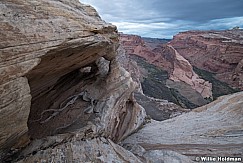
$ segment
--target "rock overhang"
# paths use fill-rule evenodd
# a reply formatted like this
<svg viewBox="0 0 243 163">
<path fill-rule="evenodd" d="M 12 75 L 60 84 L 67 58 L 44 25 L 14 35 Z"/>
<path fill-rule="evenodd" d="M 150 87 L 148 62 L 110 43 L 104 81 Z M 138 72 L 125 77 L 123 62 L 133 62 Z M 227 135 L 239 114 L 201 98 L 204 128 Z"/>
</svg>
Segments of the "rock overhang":
<svg viewBox="0 0 243 163">
<path fill-rule="evenodd" d="M 1 78 L 0 82 L 1 94 L 1 115 L 3 115 L 1 123 L 2 132 L 0 136 L 1 151 L 10 149 L 11 147 L 20 148 L 29 143 L 29 136 L 33 139 L 68 132 L 64 130 L 69 126 L 73 132 L 83 127 L 81 132 L 86 133 L 86 137 L 94 137 L 99 135 L 103 135 L 117 141 L 128 135 L 142 124 L 145 113 L 142 107 L 134 101 L 132 93 L 136 86 L 127 73 L 119 64 L 116 59 L 118 44 L 118 36 L 117 29 L 114 25 L 104 22 L 98 15 L 94 8 L 90 6 L 81 4 L 78 0 L 68 1 L 20 1 L 10 0 L 1 3 L 1 26 L 3 30 L 0 34 L 4 39 L 0 41 L 0 56 L 1 60 L 0 64 Z M 91 67 L 90 72 L 86 73 L 79 70 L 86 67 Z M 122 133 L 118 133 L 119 128 L 123 128 Z M 88 114 L 83 112 L 89 107 Z M 57 110 L 62 108 L 64 108 L 63 112 Z M 77 126 L 71 126 L 75 122 Z M 9 121 L 3 121 L 9 119 Z"/>
</svg>

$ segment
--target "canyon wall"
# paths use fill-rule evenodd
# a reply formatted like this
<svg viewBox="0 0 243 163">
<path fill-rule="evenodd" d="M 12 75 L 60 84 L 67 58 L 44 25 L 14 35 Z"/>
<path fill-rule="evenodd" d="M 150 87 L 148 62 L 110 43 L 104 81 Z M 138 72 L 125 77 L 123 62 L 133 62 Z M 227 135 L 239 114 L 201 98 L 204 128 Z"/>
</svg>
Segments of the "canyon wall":
<svg viewBox="0 0 243 163">
<path fill-rule="evenodd" d="M 121 43 L 118 49 L 118 60 L 121 65 L 130 73 L 132 78 L 134 82 L 136 82 L 138 86 L 134 92 L 134 96 L 136 100 L 140 105 L 144 107 L 145 110 L 148 117 L 155 120 L 162 121 L 180 115 L 189 111 L 188 109 L 185 109 L 176 104 L 177 100 L 171 96 L 173 96 L 168 87 L 165 87 L 166 83 L 167 76 L 164 72 L 159 70 L 156 66 L 148 63 L 140 57 L 140 58 L 136 55 L 128 55 L 125 49 Z M 158 43 L 164 42 L 164 40 L 157 39 Z M 146 39 L 149 41 L 155 41 L 148 38 Z M 152 46 L 155 44 L 152 42 Z"/>
<path fill-rule="evenodd" d="M 169 40 L 141 38 L 140 36 L 132 35 L 120 34 L 120 41 L 122 48 L 124 48 L 127 55 L 135 62 L 140 63 L 140 67 L 142 67 L 148 71 L 152 70 L 153 81 L 148 81 L 149 77 L 148 73 L 143 73 L 142 77 L 146 80 L 141 79 L 145 94 L 148 93 L 148 95 L 156 98 L 160 98 L 168 100 L 182 106 L 186 108 L 194 108 L 205 104 L 208 102 L 204 98 L 212 99 L 212 84 L 199 77 L 194 71 L 192 65 L 171 46 L 166 44 Z M 164 85 L 163 88 L 156 88 L 153 93 L 151 90 L 152 85 Z M 160 83 L 154 84 L 150 83 L 158 78 L 160 78 Z M 158 94 L 165 94 L 163 95 L 156 95 L 156 91 L 160 90 L 160 89 L 164 90 Z M 151 68 L 148 64 L 153 65 L 157 67 Z M 156 74 L 154 73 L 156 68 L 158 71 Z M 161 83 L 161 79 L 162 80 L 166 81 Z M 146 59 L 142 62 L 141 59 Z M 161 74 L 161 77 L 157 76 Z M 134 57 L 134 55 L 137 56 L 139 57 Z"/>
<path fill-rule="evenodd" d="M 117 60 L 118 36 L 116 27 L 103 21 L 95 10 L 90 6 L 82 4 L 77 0 L 49 0 L 37 1 L 15 0 L 0 1 L 0 38 L 0 130 L 0 159 L 10 161 L 30 157 L 27 162 L 33 162 L 41 158 L 31 159 L 39 150 L 47 149 L 46 153 L 40 157 L 52 159 L 48 150 L 54 146 L 62 147 L 67 140 L 78 141 L 95 138 L 103 138 L 103 143 L 109 143 L 108 153 L 113 151 L 114 157 L 105 158 L 115 160 L 118 155 L 123 155 L 136 158 L 111 142 L 118 142 L 136 130 L 143 122 L 146 114 L 144 110 L 134 99 L 133 92 L 137 86 L 127 71 L 121 67 Z M 102 147 L 100 139 L 96 141 L 88 141 L 81 146 L 87 146 L 93 149 L 92 145 Z M 72 148 L 73 152 L 78 151 L 82 147 L 76 146 Z M 90 161 L 90 156 L 83 155 L 84 160 Z M 55 157 L 61 159 L 60 152 L 57 152 Z M 95 160 L 100 156 L 90 153 Z M 69 153 L 66 160 L 73 161 Z M 81 157 L 76 159 L 80 161 Z M 55 136 L 58 134 L 63 136 Z"/>
<path fill-rule="evenodd" d="M 173 40 L 146 38 L 134 35 L 129 35 L 120 33 L 120 41 L 121 45 L 125 50 L 126 55 L 134 62 L 138 64 L 143 73 L 141 74 L 142 78 L 140 79 L 144 93 L 156 98 L 165 99 L 187 108 L 194 108 L 205 104 L 223 95 L 234 93 L 242 89 L 242 67 L 243 51 L 242 47 L 243 33 L 241 29 L 233 29 L 235 30 L 217 31 L 194 31 L 182 32 L 174 36 Z M 153 82 L 159 78 L 166 81 L 166 83 Z M 149 64 L 156 66 L 151 73 L 151 67 Z M 164 77 L 158 77 L 159 74 Z M 160 93 L 158 90 L 164 90 Z M 157 95 L 163 93 L 165 95 Z M 163 85 L 163 88 L 159 85 Z M 155 68 L 157 72 L 155 73 Z"/>
<path fill-rule="evenodd" d="M 218 31 L 194 31 L 182 32 L 174 36 L 173 40 L 168 44 L 172 46 L 184 57 L 194 66 L 196 67 L 216 74 L 216 78 L 228 84 L 232 87 L 236 88 L 243 89 L 242 83 L 243 79 L 242 75 L 243 73 L 242 61 L 243 57 L 243 30 L 239 29 L 232 29 L 234 30 Z"/>
</svg>

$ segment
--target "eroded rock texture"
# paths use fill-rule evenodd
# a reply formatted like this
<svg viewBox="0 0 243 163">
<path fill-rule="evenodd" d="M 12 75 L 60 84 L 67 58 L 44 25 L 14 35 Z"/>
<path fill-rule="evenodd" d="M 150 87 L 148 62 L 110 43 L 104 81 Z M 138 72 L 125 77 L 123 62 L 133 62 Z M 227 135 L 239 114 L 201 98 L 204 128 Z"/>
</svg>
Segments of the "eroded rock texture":
<svg viewBox="0 0 243 163">
<path fill-rule="evenodd" d="M 242 75 L 243 71 L 242 67 L 243 51 L 243 30 L 237 29 L 232 30 L 222 31 L 191 31 L 179 33 L 178 35 L 174 36 L 173 40 L 169 44 L 172 46 L 184 57 L 194 66 L 211 72 L 216 73 L 216 77 L 222 81 L 227 83 L 231 86 L 237 88 L 243 89 L 242 81 L 243 81 Z"/>
<path fill-rule="evenodd" d="M 184 57 L 179 54 L 175 48 L 167 44 L 168 40 L 156 39 L 141 38 L 140 36 L 132 35 L 120 34 L 120 41 L 122 46 L 125 50 L 125 53 L 135 62 L 137 62 L 140 67 L 144 68 L 147 73 L 143 73 L 145 80 L 140 80 L 145 94 L 157 98 L 165 99 L 171 102 L 173 102 L 185 108 L 194 108 L 205 104 L 208 102 L 204 98 L 212 99 L 212 84 L 199 77 L 194 71 L 192 66 Z M 189 96 L 188 92 L 193 92 L 189 94 L 193 96 Z M 155 81 L 159 79 L 158 83 Z M 157 91 L 162 90 L 160 93 Z M 151 81 L 151 77 L 153 78 Z"/>
<path fill-rule="evenodd" d="M 243 120 L 242 116 L 243 110 L 243 92 L 239 92 L 234 94 L 220 97 L 215 101 L 207 105 L 195 109 L 189 113 L 161 122 L 153 121 L 145 126 L 145 127 L 126 139 L 123 143 L 127 146 L 133 146 L 137 144 L 143 147 L 146 151 L 155 150 L 171 150 L 191 157 L 191 159 L 195 160 L 195 156 L 237 156 L 242 157 L 243 149 L 242 143 L 243 141 Z"/>
<path fill-rule="evenodd" d="M 50 148 L 43 150 L 38 149 L 36 154 L 32 155 L 31 152 L 33 152 L 33 147 L 41 145 L 43 147 L 47 142 L 43 140 L 39 140 L 38 142 L 35 142 L 29 147 L 22 152 L 22 155 L 29 156 L 17 162 L 20 163 L 47 162 L 98 162 L 102 163 L 109 162 L 128 162 L 139 163 L 141 162 L 135 155 L 118 145 L 109 140 L 102 138 L 97 138 L 89 140 L 82 140 L 78 138 L 80 136 L 70 136 L 62 140 L 67 141 L 64 143 L 58 144 L 52 140 L 54 142 L 49 142 Z M 59 141 L 58 139 L 55 141 Z"/>
<path fill-rule="evenodd" d="M 194 72 L 192 67 L 190 63 L 173 48 L 173 47 L 169 45 L 165 48 L 169 48 L 171 52 L 172 56 L 175 58 L 173 71 L 171 75 L 170 74 L 170 79 L 176 82 L 180 82 L 181 81 L 186 83 L 192 87 L 195 90 L 203 96 L 201 97 L 207 98 L 211 98 L 212 96 L 212 84 L 202 79 Z"/>
<path fill-rule="evenodd" d="M 135 101 L 132 93 L 137 84 L 133 82 L 129 73 L 118 64 L 116 57 L 116 50 L 118 46 L 118 37 L 116 27 L 101 20 L 97 13 L 92 7 L 82 4 L 77 0 L 45 0 L 41 1 L 11 0 L 0 1 L 0 26 L 1 30 L 0 35 L 0 97 L 0 140 L 1 160 L 3 157 L 4 153 L 14 152 L 29 143 L 29 138 L 33 139 L 37 139 L 62 133 L 82 133 L 80 139 L 99 137 L 105 137 L 117 142 L 121 140 L 139 127 L 143 122 L 145 115 L 144 109 Z M 48 149 L 44 158 L 49 157 Z M 51 148 L 47 144 L 46 149 Z M 91 144 L 87 146 L 93 148 Z"/>
<path fill-rule="evenodd" d="M 133 35 L 128 35 L 120 34 L 120 39 L 123 46 L 126 50 L 127 54 L 135 54 L 144 58 L 150 63 L 155 65 L 165 70 L 169 73 L 169 78 L 174 81 L 180 81 L 184 82 L 188 84 L 205 98 L 210 98 L 212 95 L 211 88 L 212 90 L 210 83 L 199 78 L 195 73 L 192 68 L 191 64 L 178 53 L 172 46 L 168 45 L 163 45 L 163 44 L 159 42 L 159 43 L 156 42 L 152 44 L 150 42 L 146 43 L 146 38 L 144 41 L 141 37 Z"/>
<path fill-rule="evenodd" d="M 128 55 L 121 44 L 118 49 L 118 54 L 119 52 L 118 59 L 119 63 L 131 74 L 133 81 L 137 83 L 137 87 L 134 93 L 135 100 L 145 109 L 147 115 L 152 119 L 160 121 L 168 119 L 182 114 L 189 111 L 188 109 L 184 109 L 178 105 L 175 104 L 177 101 L 170 92 L 168 87 L 165 87 L 166 83 L 167 75 L 164 75 L 162 71 L 159 70 L 154 66 L 148 63 L 141 58 L 139 58 L 135 55 Z M 145 83 L 149 78 L 155 82 L 151 84 L 149 83 L 148 87 Z M 168 99 L 170 96 L 169 100 L 175 102 L 173 103 L 166 100 L 161 99 Z M 153 85 L 155 89 L 151 88 Z M 160 42 L 162 40 L 157 40 Z M 149 38 L 146 39 L 150 40 Z M 157 90 L 156 85 L 158 88 Z"/>
</svg>

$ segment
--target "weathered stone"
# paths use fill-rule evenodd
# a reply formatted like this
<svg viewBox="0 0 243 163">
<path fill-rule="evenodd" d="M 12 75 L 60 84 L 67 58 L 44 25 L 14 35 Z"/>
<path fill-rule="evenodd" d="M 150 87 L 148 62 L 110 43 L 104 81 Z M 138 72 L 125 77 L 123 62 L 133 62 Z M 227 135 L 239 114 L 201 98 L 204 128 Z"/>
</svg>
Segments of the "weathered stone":
<svg viewBox="0 0 243 163">
<path fill-rule="evenodd" d="M 143 92 L 141 84 L 141 80 L 142 82 L 144 75 L 145 77 L 146 70 L 145 70 L 139 66 L 138 65 L 136 61 L 132 60 L 126 52 L 126 51 L 121 44 L 117 50 L 118 54 L 117 60 L 121 65 L 124 68 L 130 73 L 133 80 L 133 81 L 137 83 L 137 87 L 136 89 L 137 91 L 142 93 Z"/>
<path fill-rule="evenodd" d="M 215 101 L 207 105 L 197 108 L 190 112 L 168 120 L 160 122 L 156 121 L 153 121 L 140 130 L 123 141 L 124 144 L 128 143 L 131 144 L 138 144 L 147 150 L 172 150 L 184 155 L 193 156 L 192 159 L 195 159 L 195 156 L 242 156 L 243 148 L 242 144 L 243 140 L 243 134 L 242 130 L 243 124 L 242 116 L 243 108 L 243 92 L 242 92 L 220 97 Z"/>
<path fill-rule="evenodd" d="M 131 55 L 126 54 L 126 52 L 122 45 L 120 45 L 118 49 L 118 61 L 121 65 L 123 67 L 130 73 L 132 78 L 134 82 L 136 82 L 138 87 L 134 93 L 134 96 L 136 100 L 145 110 L 147 115 L 152 119 L 160 121 L 168 119 L 189 111 L 188 109 L 184 109 L 177 105 L 171 102 L 166 101 L 168 100 L 157 99 L 150 97 L 144 94 L 143 91 L 142 84 L 141 84 L 148 75 L 148 70 L 140 65 L 137 65 L 139 61 L 131 57 Z M 162 82 L 158 84 L 160 84 L 164 81 L 159 81 Z M 156 76 L 153 77 L 156 78 Z"/>
<path fill-rule="evenodd" d="M 45 0 L 41 1 L 19 0 L 8 0 L 0 2 L 0 38 L 0 90 L 0 157 L 10 150 L 14 153 L 29 143 L 28 138 L 35 139 L 40 139 L 47 136 L 70 132 L 75 133 L 75 131 L 85 135 L 84 139 L 103 136 L 117 142 L 121 140 L 134 131 L 142 124 L 146 114 L 143 108 L 137 104 L 133 97 L 132 93 L 136 87 L 136 83 L 132 81 L 130 74 L 118 64 L 117 60 L 118 36 L 116 27 L 103 21 L 99 16 L 95 9 L 90 6 L 82 4 L 77 0 Z M 51 155 L 45 155 L 45 159 Z"/>
<path fill-rule="evenodd" d="M 110 139 L 107 140 L 103 138 L 97 138 L 90 140 L 80 140 L 78 137 L 74 136 L 68 139 L 68 142 L 61 144 L 50 144 L 49 148 L 43 150 L 39 149 L 35 154 L 29 153 L 26 158 L 23 159 L 17 162 L 22 163 L 45 162 L 95 162 L 99 163 L 108 162 L 117 162 L 121 163 L 125 162 L 140 163 L 141 161 L 135 156 L 130 152 L 126 150 L 120 146 L 114 143 Z"/>
<path fill-rule="evenodd" d="M 208 99 L 212 98 L 212 85 L 210 82 L 206 81 L 198 76 L 194 71 L 192 65 L 182 56 L 177 52 L 177 50 L 164 40 L 159 41 L 156 39 L 141 38 L 140 36 L 132 35 L 120 34 L 120 42 L 122 46 L 120 49 L 124 48 L 127 55 L 134 55 L 139 56 L 145 59 L 149 63 L 154 65 L 161 69 L 166 71 L 169 77 L 168 78 L 178 84 L 175 85 L 182 85 L 179 89 L 176 88 L 182 95 L 184 97 L 191 103 L 190 107 L 183 104 L 180 106 L 191 108 L 195 108 L 196 106 L 200 106 L 205 104 L 208 102 L 203 98 L 208 98 Z M 193 97 L 186 96 L 188 94 L 183 94 L 187 90 L 183 91 L 183 83 L 186 83 L 190 87 L 192 92 L 196 91 L 198 93 L 193 93 Z M 136 73 L 135 76 L 141 75 L 146 79 L 146 73 Z M 131 61 L 128 67 L 134 67 Z M 129 60 L 140 62 L 133 58 Z M 166 100 L 170 100 L 172 103 L 171 97 Z M 141 78 L 140 81 L 144 81 Z M 168 84 L 166 87 L 170 87 Z M 196 99 L 202 99 L 199 101 Z M 128 72 L 130 70 L 127 68 Z"/>
<path fill-rule="evenodd" d="M 162 163 L 160 162 L 167 163 L 178 163 L 180 162 L 191 163 L 193 162 L 190 158 L 186 156 L 173 151 L 167 150 L 147 150 L 147 151 L 141 146 L 137 144 L 123 144 L 124 148 L 132 152 L 133 154 L 139 158 L 144 162 L 149 163 Z"/>
<path fill-rule="evenodd" d="M 242 75 L 241 62 L 240 62 L 243 58 L 243 47 L 242 49 L 243 41 L 242 36 L 243 34 L 243 30 L 237 29 L 236 30 L 216 31 L 194 31 L 182 32 L 176 35 L 173 39 L 169 44 L 175 48 L 178 52 L 181 55 L 189 61 L 192 65 L 197 67 L 211 72 L 216 73 L 217 78 L 222 81 L 227 83 L 233 87 L 242 89 L 242 79 L 243 81 Z"/>
<path fill-rule="evenodd" d="M 10 147 L 9 146 L 17 145 L 18 138 L 25 134 L 28 130 L 27 126 L 27 122 L 29 114 L 31 102 L 30 87 L 29 89 L 28 80 L 24 77 L 20 77 L 15 79 L 1 85 L 0 86 L 1 93 L 0 96 L 0 117 L 1 115 L 0 124 L 0 157 L 3 149 Z M 22 143 L 26 145 L 24 142 Z M 1 161 L 1 156 L 0 159 Z"/>
<path fill-rule="evenodd" d="M 177 105 L 166 100 L 157 99 L 150 97 L 147 96 L 141 93 L 136 92 L 135 94 L 135 98 L 138 103 L 145 109 L 147 115 L 152 119 L 157 121 L 161 121 L 175 117 L 180 115 L 184 113 L 186 113 L 190 111 L 189 109 L 184 109 Z"/>
<path fill-rule="evenodd" d="M 181 163 L 179 162 L 187 163 L 191 163 L 195 161 L 190 160 L 190 158 L 186 156 L 173 151 L 165 150 L 151 150 L 147 152 L 142 156 L 144 157 L 149 161 L 153 163 L 161 163 L 159 162 L 168 163 Z"/>
<path fill-rule="evenodd" d="M 172 52 L 172 54 L 175 58 L 173 71 L 171 75 L 170 73 L 170 79 L 177 82 L 181 81 L 186 83 L 190 85 L 191 87 L 202 95 L 202 97 L 207 98 L 211 98 L 212 96 L 212 84 L 202 79 L 194 72 L 192 67 L 190 63 L 173 48 L 173 47 L 169 45 L 165 48 L 170 48 Z"/>
</svg>

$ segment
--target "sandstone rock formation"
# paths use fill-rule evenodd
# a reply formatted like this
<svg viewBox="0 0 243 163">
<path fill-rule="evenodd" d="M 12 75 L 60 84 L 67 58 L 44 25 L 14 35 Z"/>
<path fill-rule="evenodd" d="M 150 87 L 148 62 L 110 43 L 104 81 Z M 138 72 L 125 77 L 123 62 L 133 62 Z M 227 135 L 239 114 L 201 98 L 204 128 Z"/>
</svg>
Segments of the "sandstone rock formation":
<svg viewBox="0 0 243 163">
<path fill-rule="evenodd" d="M 203 98 L 212 98 L 212 87 L 211 83 L 200 78 L 194 71 L 190 63 L 179 54 L 172 46 L 165 44 L 165 40 L 161 41 L 154 39 L 154 43 L 152 39 L 144 39 L 139 36 L 134 35 L 130 35 L 120 34 L 120 41 L 122 46 L 126 51 L 126 55 L 136 55 L 141 57 L 145 59 L 149 63 L 154 65 L 161 69 L 166 71 L 168 74 L 168 78 L 178 85 L 183 85 L 185 84 L 189 85 L 191 92 L 197 91 L 196 92 L 193 97 L 185 97 L 192 104 L 188 104 L 184 105 L 182 102 L 181 106 L 189 108 L 195 108 L 196 106 L 200 106 L 205 104 L 208 102 Z M 183 86 L 178 86 L 181 88 L 177 90 L 177 87 L 171 87 L 174 89 L 180 92 L 183 97 L 187 96 L 187 93 L 184 93 Z M 177 102 L 167 97 L 165 99 L 175 103 Z M 136 62 L 140 62 L 136 58 L 135 59 Z M 167 85 L 168 88 L 172 85 Z"/>
<path fill-rule="evenodd" d="M 12 162 L 14 157 L 20 159 L 28 156 L 27 162 L 33 162 L 32 156 L 38 160 L 50 157 L 52 152 L 57 152 L 55 158 L 59 160 L 66 156 L 71 160 L 77 160 L 73 156 L 83 148 L 108 147 L 108 151 L 115 153 L 121 157 L 130 157 L 129 153 L 113 144 L 112 141 L 118 142 L 136 130 L 143 122 L 145 115 L 144 109 L 135 101 L 132 93 L 137 86 L 127 71 L 120 66 L 116 58 L 116 50 L 118 46 L 118 37 L 116 27 L 101 20 L 97 13 L 91 6 L 80 4 L 78 0 L 45 0 L 41 1 L 21 0 L 8 0 L 0 2 L 0 34 L 1 38 L 0 43 L 0 138 L 0 160 L 7 159 Z M 69 154 L 58 153 L 65 144 L 67 139 L 65 133 L 76 135 L 75 139 L 88 141 L 80 142 L 80 146 L 71 143 L 67 144 L 73 152 Z M 60 143 L 55 141 L 42 147 L 41 143 L 33 147 L 38 150 L 27 149 L 27 155 L 21 154 L 22 149 L 27 145 L 43 139 L 47 141 L 59 139 Z M 100 140 L 86 140 L 95 137 L 106 139 L 102 146 Z M 103 160 L 116 160 L 118 156 L 108 156 Z M 93 157 L 85 156 L 87 160 L 92 161 Z M 65 134 L 60 139 L 57 134 Z M 59 146 L 51 150 L 53 144 Z M 94 157 L 104 156 L 99 154 Z M 40 150 L 46 150 L 43 154 Z"/>
<path fill-rule="evenodd" d="M 215 116 L 220 115 L 224 126 L 219 127 L 220 122 L 215 123 L 216 127 L 223 129 L 230 124 L 224 113 L 235 115 L 228 118 L 232 120 L 231 124 L 234 128 L 225 135 L 241 136 L 241 120 L 239 116 L 242 111 L 234 107 L 230 113 L 228 103 L 223 103 L 223 112 L 217 110 L 222 102 L 214 106 L 216 102 L 207 106 L 212 106 L 212 112 L 206 111 L 202 108 L 190 113 L 178 106 L 165 100 L 154 99 L 143 94 L 144 86 L 139 82 L 145 79 L 146 74 L 155 76 L 167 94 L 172 94 L 170 90 L 176 89 L 179 84 L 174 81 L 167 81 L 172 74 L 181 82 L 186 77 L 197 80 L 199 84 L 187 84 L 191 88 L 195 89 L 199 95 L 204 94 L 202 89 L 205 83 L 194 74 L 191 66 L 171 47 L 165 46 L 174 52 L 171 59 L 169 55 L 155 55 L 161 50 L 165 49 L 163 45 L 159 48 L 160 40 L 156 46 L 147 39 L 147 43 L 139 39 L 135 41 L 138 45 L 135 50 L 131 47 L 131 53 L 145 51 L 149 46 L 148 54 L 155 57 L 152 63 L 166 70 L 165 72 L 150 65 L 150 70 L 145 70 L 140 64 L 145 62 L 140 58 L 139 63 L 122 55 L 116 55 L 124 50 L 118 48 L 118 35 L 116 27 L 101 20 L 97 12 L 90 6 L 82 4 L 77 0 L 44 0 L 40 1 L 24 0 L 6 0 L 0 2 L 0 34 L 1 38 L 0 43 L 0 162 L 106 162 L 169 162 L 173 161 L 192 162 L 189 158 L 180 153 L 168 150 L 148 150 L 150 146 L 142 145 L 132 145 L 126 144 L 121 146 L 120 142 L 144 125 L 146 115 L 145 110 L 142 106 L 146 107 L 147 112 L 153 119 L 162 120 L 172 118 L 172 121 L 184 122 L 186 116 L 191 116 L 190 122 L 194 122 L 192 116 L 199 116 L 203 121 L 203 113 L 214 118 L 214 109 L 218 111 Z M 241 93 L 225 99 L 233 103 L 232 107 L 242 106 Z M 181 65 L 185 76 L 179 76 L 176 72 Z M 239 64 L 235 72 L 242 71 Z M 165 138 L 169 143 L 174 139 Z M 170 95 L 171 100 L 175 100 L 174 95 Z M 184 97 L 179 98 L 183 104 Z M 155 126 L 160 123 L 152 121 Z M 228 139 L 218 141 L 225 143 Z M 209 133 L 215 137 L 215 132 Z M 171 136 L 171 129 L 167 134 Z M 238 143 L 238 139 L 231 141 Z M 186 132 L 185 137 L 191 134 Z M 180 115 L 177 119 L 172 117 Z M 237 153 L 232 149 L 232 154 Z M 240 126 L 235 126 L 236 122 Z"/>
<path fill-rule="evenodd" d="M 153 121 L 140 130 L 123 141 L 124 146 L 132 146 L 141 145 L 147 152 L 151 150 L 170 150 L 189 156 L 193 160 L 195 160 L 195 156 L 237 156 L 242 157 L 243 151 L 243 121 L 242 117 L 243 109 L 243 92 L 239 92 L 234 94 L 220 97 L 215 101 L 207 105 L 197 108 L 190 112 L 174 118 L 160 122 L 156 121 Z"/>
<path fill-rule="evenodd" d="M 184 109 L 181 107 L 171 102 L 166 101 L 168 100 L 163 100 L 150 97 L 147 96 L 142 93 L 138 92 L 135 92 L 134 95 L 135 98 L 138 103 L 145 109 L 146 113 L 148 116 L 148 118 L 150 118 L 154 120 L 161 121 L 175 117 L 180 115 L 184 113 L 186 113 L 190 111 L 189 109 Z"/>
<path fill-rule="evenodd" d="M 64 139 L 62 136 L 62 140 L 67 142 L 59 144 L 53 140 L 47 145 L 50 147 L 44 150 L 38 149 L 33 149 L 35 146 L 39 146 L 43 147 L 47 143 L 46 140 L 41 140 L 35 141 L 20 154 L 28 157 L 21 159 L 18 163 L 22 163 L 45 162 L 103 162 L 101 163 L 110 162 L 129 162 L 140 163 L 141 161 L 135 156 L 130 152 L 126 150 L 120 146 L 112 142 L 111 140 L 102 138 L 96 138 L 84 141 L 79 138 L 79 135 L 70 135 Z M 30 154 L 35 150 L 37 151 L 34 155 Z M 50 141 L 50 138 L 46 139 Z M 59 141 L 56 137 L 57 141 Z"/>
<path fill-rule="evenodd" d="M 242 75 L 243 71 L 242 67 L 243 51 L 243 30 L 237 29 L 221 31 L 192 31 L 184 32 L 177 34 L 169 44 L 174 47 L 173 48 L 177 50 L 179 54 L 186 58 L 192 65 L 197 67 L 211 72 L 216 73 L 216 77 L 222 81 L 227 83 L 233 87 L 243 89 L 242 81 L 243 81 Z"/>
<path fill-rule="evenodd" d="M 159 77 L 154 74 L 150 75 L 151 71 L 151 68 L 147 67 L 140 63 L 143 60 L 140 60 L 134 56 L 130 55 L 127 55 L 125 50 L 121 44 L 118 49 L 118 54 L 119 52 L 118 59 L 119 63 L 131 74 L 133 81 L 137 83 L 138 87 L 137 88 L 134 92 L 134 96 L 136 100 L 145 110 L 147 115 L 152 119 L 160 121 L 172 118 L 173 117 L 177 116 L 189 111 L 188 109 L 184 109 L 178 105 L 175 104 L 166 100 L 153 98 L 148 96 L 144 93 L 144 91 L 148 94 L 146 87 L 144 83 L 145 78 L 146 78 L 151 75 L 152 79 Z M 165 92 L 160 92 L 162 96 L 157 96 L 157 98 L 163 97 L 163 95 L 168 98 L 168 97 Z M 160 85 L 164 81 L 159 78 L 158 79 L 158 81 Z M 151 87 L 148 88 L 150 94 L 154 93 L 152 89 L 150 89 Z M 148 37 L 147 40 L 151 40 Z M 161 42 L 161 39 L 157 41 Z M 204 99 L 200 100 L 203 101 Z M 164 84 L 166 84 L 165 81 Z"/>
<path fill-rule="evenodd" d="M 212 96 L 212 84 L 202 79 L 194 72 L 192 67 L 190 63 L 173 48 L 172 46 L 168 45 L 167 47 L 171 49 L 173 51 L 172 54 L 174 54 L 175 59 L 174 63 L 173 70 L 172 74 L 170 74 L 170 79 L 177 82 L 182 81 L 188 84 L 194 89 L 202 95 L 202 97 L 207 98 L 211 98 Z"/>
<path fill-rule="evenodd" d="M 136 61 L 131 59 L 126 53 L 126 51 L 123 47 L 121 44 L 117 50 L 118 54 L 117 59 L 118 61 L 121 65 L 124 68 L 130 73 L 133 80 L 133 81 L 137 83 L 137 87 L 136 90 L 141 93 L 143 93 L 141 82 L 146 73 L 146 70 L 139 66 L 138 65 Z"/>
</svg>

